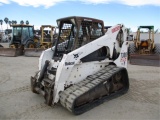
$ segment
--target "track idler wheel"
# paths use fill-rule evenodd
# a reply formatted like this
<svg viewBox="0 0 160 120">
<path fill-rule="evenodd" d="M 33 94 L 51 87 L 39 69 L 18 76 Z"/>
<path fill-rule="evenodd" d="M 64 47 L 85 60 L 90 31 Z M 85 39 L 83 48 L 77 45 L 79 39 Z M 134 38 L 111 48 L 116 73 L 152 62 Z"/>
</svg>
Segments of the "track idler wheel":
<svg viewBox="0 0 160 120">
<path fill-rule="evenodd" d="M 117 73 L 112 77 L 112 78 L 110 82 L 110 89 L 109 90 L 111 93 L 117 91 L 122 88 L 123 88 L 124 84 L 123 86 L 123 82 L 121 72 Z"/>
</svg>

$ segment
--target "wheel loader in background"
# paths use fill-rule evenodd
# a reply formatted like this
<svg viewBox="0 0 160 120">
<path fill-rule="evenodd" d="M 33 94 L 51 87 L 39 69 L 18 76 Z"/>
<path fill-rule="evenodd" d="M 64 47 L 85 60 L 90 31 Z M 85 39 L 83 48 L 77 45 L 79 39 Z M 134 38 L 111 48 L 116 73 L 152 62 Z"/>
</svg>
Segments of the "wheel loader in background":
<svg viewBox="0 0 160 120">
<path fill-rule="evenodd" d="M 41 37 L 39 39 L 37 43 L 36 41 L 35 45 L 34 43 L 32 47 L 26 48 L 24 50 L 24 54 L 25 56 L 34 57 L 39 57 L 44 50 L 53 46 L 55 40 L 57 35 L 56 30 L 56 26 L 46 25 L 42 25 L 40 28 Z M 48 29 L 47 32 L 45 31 L 46 27 Z"/>
<path fill-rule="evenodd" d="M 0 55 L 5 56 L 16 56 L 23 55 L 23 52 L 24 48 L 28 48 L 33 47 L 33 45 L 37 42 L 39 41 L 36 39 L 34 39 L 34 33 L 33 35 L 34 30 L 34 26 L 33 25 L 17 24 L 15 25 L 13 25 L 11 26 L 13 30 L 12 31 L 12 38 L 9 44 L 9 48 L 0 48 Z"/>
<path fill-rule="evenodd" d="M 160 43 L 155 43 L 154 38 L 154 26 L 139 26 L 136 34 L 136 37 L 132 43 L 130 43 L 129 48 L 129 55 L 130 63 L 132 64 L 141 65 L 156 66 L 160 66 Z M 141 32 L 142 29 L 147 29 L 148 31 L 147 33 Z"/>
<path fill-rule="evenodd" d="M 39 57 L 43 50 L 44 50 L 52 46 L 53 44 L 53 31 L 54 31 L 56 27 L 55 26 L 47 25 L 42 25 L 41 28 L 41 38 L 39 38 L 35 37 L 34 32 L 34 26 L 32 25 L 19 24 L 15 25 L 10 26 L 13 28 L 12 33 L 12 38 L 9 45 L 9 48 L 6 48 L 0 47 L 0 55 L 3 56 L 20 56 L 18 55 L 33 56 Z M 43 35 L 44 31 L 44 27 L 45 28 L 47 27 L 51 29 L 49 34 L 46 36 Z"/>
<path fill-rule="evenodd" d="M 72 16 L 70 17 L 62 18 L 57 20 L 59 31 L 58 39 L 55 42 L 55 46 L 44 51 L 42 53 L 39 59 L 39 69 L 36 73 L 34 77 L 31 77 L 31 89 L 33 93 L 40 94 L 45 97 L 45 103 L 50 106 L 55 104 L 59 102 L 67 109 L 74 114 L 81 114 L 87 111 L 109 99 L 116 97 L 123 94 L 127 92 L 129 88 L 129 80 L 127 70 L 127 62 L 128 42 L 126 41 L 127 37 L 127 31 L 124 25 L 120 24 L 113 26 L 104 34 L 104 26 L 103 21 L 98 19 L 85 17 Z"/>
</svg>

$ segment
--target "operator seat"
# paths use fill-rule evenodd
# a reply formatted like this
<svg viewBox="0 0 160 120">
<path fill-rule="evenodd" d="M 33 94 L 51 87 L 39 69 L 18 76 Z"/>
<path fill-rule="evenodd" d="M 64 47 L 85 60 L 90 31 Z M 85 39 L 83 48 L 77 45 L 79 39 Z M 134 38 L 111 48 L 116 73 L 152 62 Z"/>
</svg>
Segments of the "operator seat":
<svg viewBox="0 0 160 120">
<path fill-rule="evenodd" d="M 84 37 L 83 35 L 83 40 L 81 46 L 82 46 L 90 42 L 90 40 L 89 35 L 85 35 Z"/>
</svg>

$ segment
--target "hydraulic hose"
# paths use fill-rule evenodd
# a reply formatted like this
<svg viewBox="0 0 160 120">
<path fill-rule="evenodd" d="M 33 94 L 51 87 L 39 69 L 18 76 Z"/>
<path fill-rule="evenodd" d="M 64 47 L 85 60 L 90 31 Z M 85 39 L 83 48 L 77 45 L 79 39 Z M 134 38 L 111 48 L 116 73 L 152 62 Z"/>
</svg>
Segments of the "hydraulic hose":
<svg viewBox="0 0 160 120">
<path fill-rule="evenodd" d="M 40 70 L 40 75 L 38 79 L 38 82 L 42 82 L 42 81 L 44 77 L 44 75 L 47 70 L 48 64 L 49 66 L 49 62 L 50 61 L 46 60 L 44 65 L 41 71 Z"/>
</svg>

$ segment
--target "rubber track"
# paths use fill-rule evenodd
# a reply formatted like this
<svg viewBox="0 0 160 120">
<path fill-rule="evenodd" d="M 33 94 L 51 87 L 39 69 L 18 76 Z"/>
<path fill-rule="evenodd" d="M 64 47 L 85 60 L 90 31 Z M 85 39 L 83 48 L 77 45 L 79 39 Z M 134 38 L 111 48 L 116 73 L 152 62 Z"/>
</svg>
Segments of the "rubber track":
<svg viewBox="0 0 160 120">
<path fill-rule="evenodd" d="M 112 65 L 110 65 L 101 70 L 93 75 L 88 76 L 87 78 L 80 82 L 68 88 L 62 92 L 60 94 L 60 103 L 66 108 L 74 114 L 81 114 L 104 102 L 105 100 L 110 99 L 118 95 L 123 94 L 128 91 L 129 85 L 129 81 L 127 81 L 127 83 L 126 88 L 112 94 L 108 96 L 105 96 L 100 99 L 95 100 L 92 102 L 88 102 L 90 103 L 80 106 L 82 107 L 74 108 L 75 101 L 82 95 L 89 91 L 94 89 L 94 88 L 100 84 L 105 82 L 105 81 L 111 77 L 116 73 L 121 70 L 123 69 L 127 70 L 124 68 L 116 67 Z M 127 80 L 128 78 L 128 73 L 127 75 Z"/>
</svg>

